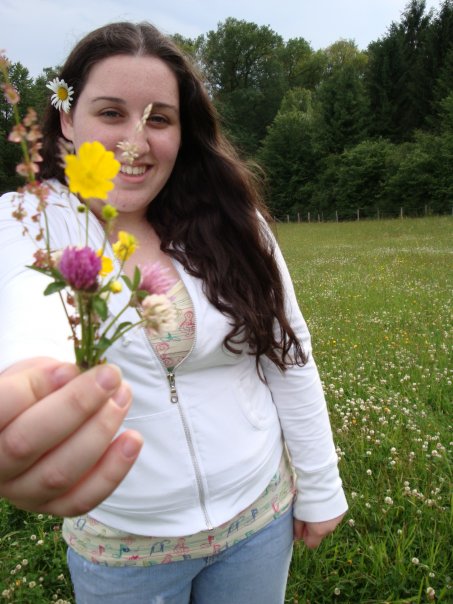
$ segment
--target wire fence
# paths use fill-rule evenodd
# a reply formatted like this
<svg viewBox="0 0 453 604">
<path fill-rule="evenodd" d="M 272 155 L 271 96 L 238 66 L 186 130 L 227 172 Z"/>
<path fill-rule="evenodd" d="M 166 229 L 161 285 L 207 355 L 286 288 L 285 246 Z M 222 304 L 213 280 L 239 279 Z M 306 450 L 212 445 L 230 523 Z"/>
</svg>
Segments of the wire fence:
<svg viewBox="0 0 453 604">
<path fill-rule="evenodd" d="M 309 223 L 334 222 L 388 219 L 418 218 L 432 216 L 450 215 L 453 216 L 453 204 L 449 212 L 435 212 L 429 205 L 425 205 L 422 209 L 407 208 L 401 207 L 394 211 L 381 211 L 377 209 L 373 212 L 359 208 L 353 210 L 340 212 L 336 210 L 327 212 L 319 211 L 320 212 L 313 211 L 289 213 L 281 216 L 273 216 L 274 222 L 295 222 L 299 223 L 304 222 Z"/>
</svg>

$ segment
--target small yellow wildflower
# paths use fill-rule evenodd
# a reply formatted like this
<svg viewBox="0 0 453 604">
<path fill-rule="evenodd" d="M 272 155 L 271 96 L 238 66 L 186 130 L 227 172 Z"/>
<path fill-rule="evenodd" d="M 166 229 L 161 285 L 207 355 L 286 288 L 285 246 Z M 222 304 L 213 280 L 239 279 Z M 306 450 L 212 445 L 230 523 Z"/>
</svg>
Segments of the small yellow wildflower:
<svg viewBox="0 0 453 604">
<path fill-rule="evenodd" d="M 107 204 L 105 205 L 104 205 L 101 212 L 102 216 L 102 218 L 106 221 L 110 221 L 114 219 L 118 216 L 118 212 L 115 207 L 114 208 L 111 204 Z"/>
<path fill-rule="evenodd" d="M 95 198 L 100 199 L 106 199 L 108 192 L 113 189 L 114 185 L 111 181 L 117 174 L 120 168 L 120 164 L 115 158 L 113 152 L 107 151 L 103 145 L 97 141 L 92 142 L 86 142 L 81 145 L 78 151 L 77 155 L 66 155 L 65 160 L 66 164 L 65 173 L 68 178 L 68 184 L 69 188 L 72 193 L 78 193 L 85 199 Z"/>
<path fill-rule="evenodd" d="M 124 262 L 136 251 L 137 247 L 137 241 L 135 237 L 125 231 L 119 231 L 118 236 L 118 241 L 112 245 L 115 256 L 121 261 Z"/>
<path fill-rule="evenodd" d="M 122 283 L 116 280 L 110 284 L 110 291 L 113 293 L 120 293 L 122 290 Z"/>
<path fill-rule="evenodd" d="M 113 262 L 111 258 L 102 255 L 102 250 L 97 250 L 97 254 L 101 259 L 101 268 L 98 274 L 102 277 L 104 277 L 113 271 Z"/>
</svg>

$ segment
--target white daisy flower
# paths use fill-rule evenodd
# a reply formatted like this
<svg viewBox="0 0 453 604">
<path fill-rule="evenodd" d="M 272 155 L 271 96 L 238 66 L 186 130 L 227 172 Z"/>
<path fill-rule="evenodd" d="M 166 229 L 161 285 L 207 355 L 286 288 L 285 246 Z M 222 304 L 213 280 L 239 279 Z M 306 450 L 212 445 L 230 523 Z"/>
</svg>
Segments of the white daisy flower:
<svg viewBox="0 0 453 604">
<path fill-rule="evenodd" d="M 57 108 L 58 110 L 62 109 L 67 113 L 69 112 L 73 94 L 74 90 L 72 86 L 68 86 L 66 82 L 63 79 L 56 78 L 47 84 L 47 88 L 48 88 L 54 92 L 51 98 L 51 104 Z"/>
</svg>

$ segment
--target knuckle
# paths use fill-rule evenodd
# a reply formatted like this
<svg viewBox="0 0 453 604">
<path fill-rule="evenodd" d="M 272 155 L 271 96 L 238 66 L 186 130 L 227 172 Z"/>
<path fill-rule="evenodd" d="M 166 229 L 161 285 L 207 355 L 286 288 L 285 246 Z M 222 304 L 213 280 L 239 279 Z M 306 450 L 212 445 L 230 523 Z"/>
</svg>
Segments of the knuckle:
<svg viewBox="0 0 453 604">
<path fill-rule="evenodd" d="M 66 401 L 67 405 L 71 407 L 76 414 L 84 417 L 88 417 L 95 411 L 97 407 L 96 403 L 98 402 L 97 397 L 94 396 L 94 389 L 90 390 L 90 395 L 87 395 L 84 390 L 79 390 L 71 389 L 67 394 Z"/>
<path fill-rule="evenodd" d="M 33 454 L 31 443 L 27 439 L 18 429 L 12 427 L 6 430 L 2 438 L 2 446 L 4 458 L 16 461 L 23 461 L 32 456 Z"/>
<path fill-rule="evenodd" d="M 100 438 L 103 438 L 109 441 L 116 432 L 121 423 L 122 414 L 118 412 L 118 408 L 113 404 L 108 404 L 103 408 L 101 409 L 96 418 L 96 427 Z"/>
<path fill-rule="evenodd" d="M 41 486 L 44 492 L 58 492 L 65 491 L 69 489 L 72 483 L 70 476 L 64 471 L 56 465 L 53 465 L 44 471 L 41 480 Z"/>
</svg>

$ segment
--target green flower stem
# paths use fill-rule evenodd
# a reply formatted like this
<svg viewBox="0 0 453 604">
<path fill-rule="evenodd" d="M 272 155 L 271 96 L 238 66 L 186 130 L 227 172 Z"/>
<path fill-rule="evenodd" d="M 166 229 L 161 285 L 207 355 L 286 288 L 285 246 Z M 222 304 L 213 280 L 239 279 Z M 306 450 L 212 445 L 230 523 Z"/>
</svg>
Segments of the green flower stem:
<svg viewBox="0 0 453 604">
<path fill-rule="evenodd" d="M 106 336 L 107 333 L 110 329 L 117 321 L 121 316 L 130 306 L 130 302 L 132 298 L 132 295 L 131 297 L 126 305 L 121 309 L 117 315 L 115 315 L 107 326 L 102 333 L 100 337 L 101 339 Z M 117 337 L 116 339 L 112 341 L 116 341 Z"/>
</svg>

